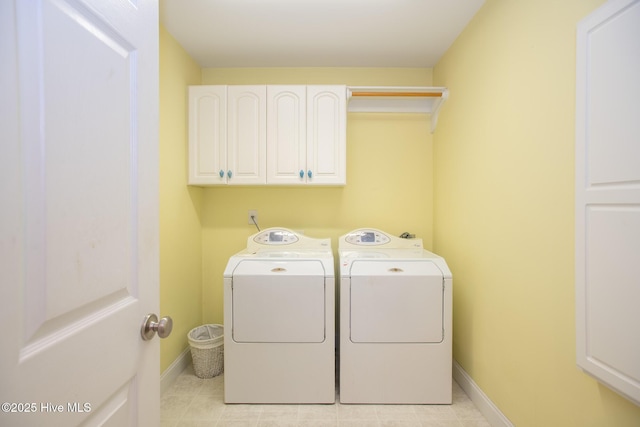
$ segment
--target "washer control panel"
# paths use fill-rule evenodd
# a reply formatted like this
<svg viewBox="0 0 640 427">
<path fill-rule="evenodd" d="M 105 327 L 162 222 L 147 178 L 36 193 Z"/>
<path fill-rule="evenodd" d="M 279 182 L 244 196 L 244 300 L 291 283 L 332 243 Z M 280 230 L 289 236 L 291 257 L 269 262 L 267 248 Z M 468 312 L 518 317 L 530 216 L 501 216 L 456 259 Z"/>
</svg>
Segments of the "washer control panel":
<svg viewBox="0 0 640 427">
<path fill-rule="evenodd" d="M 390 237 L 382 232 L 376 230 L 362 229 L 363 230 L 358 230 L 349 234 L 345 237 L 346 242 L 351 244 L 358 245 L 369 246 L 382 245 L 390 242 Z"/>
<path fill-rule="evenodd" d="M 255 235 L 253 239 L 256 243 L 268 245 L 286 245 L 298 242 L 299 238 L 296 234 L 288 230 L 284 229 L 269 229 Z"/>
</svg>

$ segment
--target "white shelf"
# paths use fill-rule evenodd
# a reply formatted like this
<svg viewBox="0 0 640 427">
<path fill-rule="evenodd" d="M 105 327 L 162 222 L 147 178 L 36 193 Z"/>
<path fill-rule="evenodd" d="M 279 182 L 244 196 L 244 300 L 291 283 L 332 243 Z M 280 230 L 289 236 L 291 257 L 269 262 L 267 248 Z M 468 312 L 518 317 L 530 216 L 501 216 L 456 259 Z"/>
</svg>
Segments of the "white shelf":
<svg viewBox="0 0 640 427">
<path fill-rule="evenodd" d="M 443 103 L 448 97 L 448 89 L 443 87 L 404 87 L 382 86 L 347 86 L 348 112 L 389 113 L 416 113 L 431 114 L 431 133 L 435 131 L 439 111 Z"/>
</svg>

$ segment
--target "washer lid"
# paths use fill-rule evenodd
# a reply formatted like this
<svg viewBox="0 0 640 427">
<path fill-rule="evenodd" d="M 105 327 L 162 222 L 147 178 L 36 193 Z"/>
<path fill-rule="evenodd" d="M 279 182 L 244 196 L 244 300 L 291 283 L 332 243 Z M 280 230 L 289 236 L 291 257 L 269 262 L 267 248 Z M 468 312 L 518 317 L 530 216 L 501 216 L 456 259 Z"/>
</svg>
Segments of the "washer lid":
<svg viewBox="0 0 640 427">
<path fill-rule="evenodd" d="M 325 269 L 323 264 L 320 260 L 297 259 L 291 259 L 279 261 L 278 260 L 254 259 L 249 258 L 240 261 L 237 265 L 232 274 L 234 278 L 241 276 L 300 276 L 325 276 Z"/>
<path fill-rule="evenodd" d="M 350 269 L 350 276 L 374 276 L 389 277 L 412 276 L 436 276 L 442 278 L 444 274 L 439 267 L 433 262 L 429 260 L 414 260 L 408 259 L 404 260 L 394 259 L 377 259 L 357 258 L 352 261 Z"/>
</svg>

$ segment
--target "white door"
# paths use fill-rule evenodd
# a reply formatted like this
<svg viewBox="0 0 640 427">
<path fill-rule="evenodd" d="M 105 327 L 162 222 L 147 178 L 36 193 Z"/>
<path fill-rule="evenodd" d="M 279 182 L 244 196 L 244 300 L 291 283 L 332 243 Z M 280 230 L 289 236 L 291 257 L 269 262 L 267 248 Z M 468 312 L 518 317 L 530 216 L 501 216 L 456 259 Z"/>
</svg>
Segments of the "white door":
<svg viewBox="0 0 640 427">
<path fill-rule="evenodd" d="M 306 154 L 306 87 L 302 85 L 268 85 L 267 93 L 267 184 L 290 184 L 294 185 L 305 184 L 307 175 Z"/>
<path fill-rule="evenodd" d="M 245 185 L 266 184 L 266 86 L 262 85 L 254 86 L 228 86 L 227 90 L 228 102 L 228 149 L 227 153 L 228 177 L 228 184 Z"/>
<path fill-rule="evenodd" d="M 608 2 L 579 23 L 577 36 L 576 169 L 576 301 L 577 363 L 584 370 L 638 404 L 640 399 L 640 279 L 640 125 L 638 104 L 640 90 L 640 0 L 617 0 Z"/>
<path fill-rule="evenodd" d="M 139 329 L 145 315 L 158 310 L 158 18 L 156 1 L 98 0 L 16 0 L 0 2 L 0 206 L 0 323 L 2 330 L 0 357 L 0 402 L 4 402 L 0 414 L 0 425 L 15 426 L 136 425 L 159 426 L 159 341 L 142 341 Z"/>
</svg>

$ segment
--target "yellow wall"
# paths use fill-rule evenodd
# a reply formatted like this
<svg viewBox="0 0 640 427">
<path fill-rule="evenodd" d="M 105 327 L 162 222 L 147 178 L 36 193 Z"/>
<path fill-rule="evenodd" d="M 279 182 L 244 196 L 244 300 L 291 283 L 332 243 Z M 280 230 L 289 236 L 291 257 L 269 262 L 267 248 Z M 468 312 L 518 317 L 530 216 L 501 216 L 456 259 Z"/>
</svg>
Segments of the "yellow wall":
<svg viewBox="0 0 640 427">
<path fill-rule="evenodd" d="M 338 237 L 354 228 L 365 227 L 376 227 L 396 235 L 409 231 L 423 238 L 427 247 L 432 247 L 432 143 L 428 118 L 423 115 L 349 114 L 347 126 L 347 185 L 343 187 L 240 187 L 230 186 L 205 189 L 203 197 L 203 317 L 207 323 L 223 323 L 223 272 L 229 257 L 246 246 L 247 237 L 256 232 L 255 226 L 248 225 L 247 214 L 248 209 L 257 209 L 261 228 L 280 226 L 302 231 L 310 237 L 330 237 L 335 250 Z M 359 85 L 431 85 L 431 69 L 364 69 L 311 68 L 303 69 L 203 69 L 203 84 L 336 84 Z"/>
<path fill-rule="evenodd" d="M 575 362 L 574 258 L 574 152 L 576 23 L 599 5 L 602 0 L 570 0 L 510 1 L 488 0 L 434 69 L 434 84 L 448 86 L 451 94 L 441 113 L 434 141 L 435 186 L 434 249 L 446 258 L 454 275 L 454 357 L 507 417 L 518 427 L 563 426 L 640 426 L 640 409 L 579 371 Z"/>
<path fill-rule="evenodd" d="M 161 341 L 161 373 L 188 347 L 186 335 L 190 329 L 200 324 L 202 320 L 202 244 L 200 218 L 202 207 L 202 189 L 187 187 L 187 85 L 201 83 L 201 69 L 164 28 L 160 26 L 160 297 L 161 315 L 170 315 L 174 321 L 174 330 L 169 337 Z"/>
</svg>

